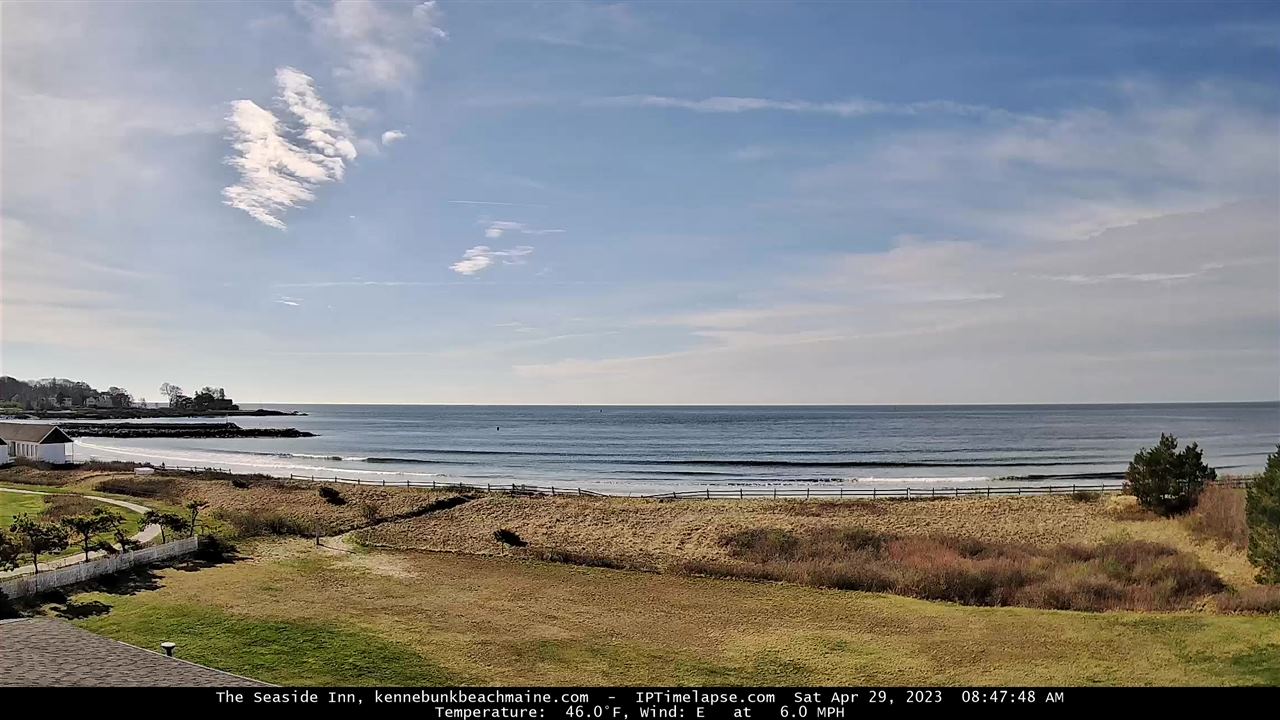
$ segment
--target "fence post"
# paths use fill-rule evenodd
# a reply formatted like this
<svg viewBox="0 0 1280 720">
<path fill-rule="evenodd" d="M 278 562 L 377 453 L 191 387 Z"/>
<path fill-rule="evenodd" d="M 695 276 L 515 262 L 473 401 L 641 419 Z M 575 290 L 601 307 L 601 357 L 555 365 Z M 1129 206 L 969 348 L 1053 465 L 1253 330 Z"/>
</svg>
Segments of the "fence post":
<svg viewBox="0 0 1280 720">
<path fill-rule="evenodd" d="M 931 487 L 931 498 L 936 498 L 936 487 Z"/>
<path fill-rule="evenodd" d="M 710 491 L 708 487 L 706 490 L 706 499 L 710 499 Z"/>
<path fill-rule="evenodd" d="M 773 489 L 773 499 L 777 499 L 777 488 L 776 485 Z"/>
<path fill-rule="evenodd" d="M 907 487 L 906 490 L 906 499 L 910 499 L 910 487 Z"/>
<path fill-rule="evenodd" d="M 839 497 L 842 498 L 844 497 L 844 489 L 842 485 L 839 489 Z"/>
<path fill-rule="evenodd" d="M 806 499 L 809 499 L 811 496 L 811 488 L 807 487 L 806 488 Z"/>
<path fill-rule="evenodd" d="M 873 499 L 876 499 L 877 495 L 877 488 L 874 487 L 872 488 L 873 492 Z"/>
</svg>

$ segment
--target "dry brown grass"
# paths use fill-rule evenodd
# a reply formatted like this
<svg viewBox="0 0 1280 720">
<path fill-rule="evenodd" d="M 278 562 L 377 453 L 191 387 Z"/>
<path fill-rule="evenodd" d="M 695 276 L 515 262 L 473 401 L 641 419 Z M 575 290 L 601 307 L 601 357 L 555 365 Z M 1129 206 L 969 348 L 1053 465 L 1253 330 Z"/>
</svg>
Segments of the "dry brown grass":
<svg viewBox="0 0 1280 720">
<path fill-rule="evenodd" d="M 615 498 L 545 498 L 487 496 L 450 511 L 378 527 L 361 533 L 357 539 L 367 544 L 405 549 L 450 551 L 480 554 L 512 554 L 512 549 L 493 539 L 494 530 L 507 527 L 534 546 L 617 557 L 647 558 L 659 566 L 696 558 L 724 558 L 725 552 L 719 541 L 725 534 L 748 528 L 774 527 L 786 530 L 856 526 L 897 535 L 938 534 L 972 537 L 984 540 L 1051 545 L 1070 541 L 1101 541 L 1117 529 L 1106 502 L 1078 503 L 1065 496 L 924 501 L 866 500 L 826 501 L 781 500 L 667 501 Z"/>
<path fill-rule="evenodd" d="M 178 507 L 192 500 L 202 500 L 209 503 L 202 516 L 220 520 L 241 536 L 321 531 L 327 534 L 338 534 L 379 522 L 406 518 L 452 504 L 461 499 L 456 492 L 397 487 L 343 485 L 338 489 L 345 503 L 336 505 L 325 500 L 318 491 L 321 484 L 259 475 L 231 475 L 223 473 L 187 473 L 159 471 L 152 475 L 143 476 L 112 470 L 44 470 L 25 466 L 0 470 L 0 482 L 31 486 L 42 485 L 77 492 L 99 492 L 137 498 L 147 505 Z"/>
<path fill-rule="evenodd" d="M 388 642 L 413 649 L 411 684 L 520 685 L 768 685 L 1280 685 L 1280 617 L 1192 613 L 1083 613 L 961 606 L 889 595 L 833 591 L 781 583 L 750 583 L 675 575 L 646 574 L 542 562 L 439 553 L 347 552 L 318 548 L 306 540 L 273 540 L 244 544 L 255 561 L 224 564 L 197 572 L 159 569 L 159 589 L 130 595 L 94 595 L 77 600 L 101 600 L 114 606 L 112 612 L 80 622 L 98 632 L 150 648 L 171 639 L 190 660 L 288 685 L 371 683 L 366 666 L 333 651 L 339 647 L 375 648 Z M 342 633 L 342 643 L 296 643 L 295 623 Z M 448 681 L 431 672 L 439 667 L 448 672 Z"/>
<path fill-rule="evenodd" d="M 1249 531 L 1246 513 L 1246 491 L 1243 489 L 1212 485 L 1202 491 L 1196 508 L 1186 516 L 1185 521 L 1190 528 L 1198 534 L 1224 545 L 1228 545 L 1242 550 L 1248 547 Z"/>
<path fill-rule="evenodd" d="M 880 592 L 984 606 L 1017 606 L 1088 611 L 1185 609 L 1225 587 L 1216 574 L 1202 566 L 1194 557 L 1166 546 L 1142 541 L 1107 542 L 1095 545 L 1064 544 L 1048 548 L 945 536 L 893 536 L 854 527 L 834 531 L 811 529 L 801 533 L 772 529 L 752 529 L 731 534 L 722 540 L 732 560 L 693 560 L 681 567 L 694 574 L 785 581 L 819 587 Z"/>
</svg>

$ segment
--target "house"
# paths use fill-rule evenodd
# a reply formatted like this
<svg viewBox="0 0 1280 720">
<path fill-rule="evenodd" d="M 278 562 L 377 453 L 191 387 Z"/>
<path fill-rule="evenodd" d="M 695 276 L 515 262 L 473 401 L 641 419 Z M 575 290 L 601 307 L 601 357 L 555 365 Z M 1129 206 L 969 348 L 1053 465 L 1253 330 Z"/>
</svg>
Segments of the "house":
<svg viewBox="0 0 1280 720">
<path fill-rule="evenodd" d="M 0 424 L 0 439 L 4 444 L 8 458 L 21 457 L 54 464 L 64 464 L 70 462 L 69 446 L 73 443 L 72 439 L 57 426 L 45 424 L 8 422 Z"/>
<path fill-rule="evenodd" d="M 2 439 L 0 439 L 0 467 L 10 464 L 13 460 L 9 453 L 9 449 L 7 443 Z"/>
</svg>

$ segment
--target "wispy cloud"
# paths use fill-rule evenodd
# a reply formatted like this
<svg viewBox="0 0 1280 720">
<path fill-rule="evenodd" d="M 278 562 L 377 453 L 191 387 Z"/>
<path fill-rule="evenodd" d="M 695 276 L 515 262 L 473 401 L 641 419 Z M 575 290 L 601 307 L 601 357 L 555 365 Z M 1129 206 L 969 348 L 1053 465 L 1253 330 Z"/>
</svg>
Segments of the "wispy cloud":
<svg viewBox="0 0 1280 720">
<path fill-rule="evenodd" d="M 382 146 L 388 146 L 407 137 L 406 133 L 398 130 L 388 130 L 383 133 L 381 137 Z"/>
<path fill-rule="evenodd" d="M 449 199 L 445 201 L 450 204 L 473 205 L 485 205 L 536 208 L 546 208 L 547 206 L 542 204 L 507 202 L 476 200 Z"/>
<path fill-rule="evenodd" d="M 539 229 L 531 227 L 523 223 L 511 221 L 485 221 L 486 228 L 484 232 L 485 237 L 491 239 L 497 239 L 508 233 L 514 233 L 530 235 L 542 235 L 564 233 L 564 229 Z"/>
<path fill-rule="evenodd" d="M 874 100 L 855 98 L 832 102 L 818 102 L 803 100 L 784 100 L 752 97 L 718 96 L 696 99 L 651 95 L 626 95 L 589 99 L 587 105 L 605 107 L 646 107 L 680 109 L 703 113 L 739 113 L 757 111 L 775 111 L 831 115 L 852 118 L 879 115 L 947 115 L 999 119 L 1012 119 L 1024 117 L 1000 108 L 941 100 L 932 100 L 907 103 L 888 103 Z"/>
<path fill-rule="evenodd" d="M 327 4 L 298 2 L 296 8 L 310 24 L 318 44 L 337 55 L 334 77 L 352 92 L 407 91 L 419 76 L 419 55 L 435 42 L 447 38 L 447 33 L 440 27 L 441 13 L 434 1 L 420 3 L 411 7 L 367 0 L 336 0 Z"/>
<path fill-rule="evenodd" d="M 292 68 L 277 69 L 276 79 L 280 92 L 278 101 L 296 121 L 291 124 L 284 123 L 272 112 L 249 100 L 236 100 L 228 117 L 229 135 L 235 153 L 224 160 L 241 173 L 239 182 L 223 189 L 224 203 L 245 212 L 267 226 L 283 230 L 286 226 L 280 216 L 286 211 L 312 201 L 318 184 L 342 180 L 345 173 L 345 163 L 356 158 L 357 152 L 350 138 L 351 132 L 346 123 L 333 117 L 329 107 L 318 95 L 310 77 Z"/>
<path fill-rule="evenodd" d="M 460 274 L 470 276 L 485 270 L 492 266 L 497 259 L 504 264 L 514 265 L 523 263 L 525 257 L 532 253 L 534 248 L 530 246 L 519 246 L 506 250 L 494 250 L 487 246 L 479 245 L 466 250 L 462 259 L 450 266 L 453 271 Z"/>
<path fill-rule="evenodd" d="M 283 305 L 294 307 L 302 306 L 299 299 L 285 296 L 282 296 L 272 301 Z"/>
</svg>

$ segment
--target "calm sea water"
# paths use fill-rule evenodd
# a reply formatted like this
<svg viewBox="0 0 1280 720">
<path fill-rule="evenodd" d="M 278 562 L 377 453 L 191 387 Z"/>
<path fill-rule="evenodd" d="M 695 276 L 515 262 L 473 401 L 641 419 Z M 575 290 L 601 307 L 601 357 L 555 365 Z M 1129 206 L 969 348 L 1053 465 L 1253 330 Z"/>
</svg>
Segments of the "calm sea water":
<svg viewBox="0 0 1280 720">
<path fill-rule="evenodd" d="M 878 407 L 560 407 L 325 405 L 272 406 L 308 413 L 298 417 L 236 418 L 245 427 L 295 427 L 317 433 L 315 438 L 210 440 L 83 438 L 76 446 L 77 457 L 121 458 L 287 475 L 291 473 L 370 478 L 401 476 L 471 482 L 514 482 L 628 492 L 663 491 L 746 484 L 859 483 L 889 482 L 899 486 L 942 483 L 1037 482 L 1118 477 L 1135 451 L 1167 432 L 1204 447 L 1208 461 L 1224 473 L 1258 471 L 1280 439 L 1280 403 L 1208 404 Z"/>
</svg>

